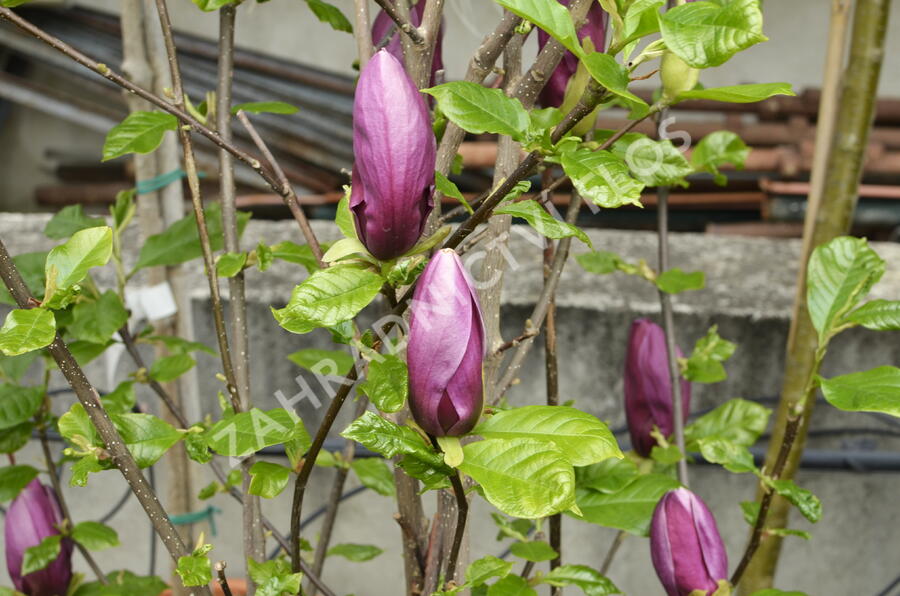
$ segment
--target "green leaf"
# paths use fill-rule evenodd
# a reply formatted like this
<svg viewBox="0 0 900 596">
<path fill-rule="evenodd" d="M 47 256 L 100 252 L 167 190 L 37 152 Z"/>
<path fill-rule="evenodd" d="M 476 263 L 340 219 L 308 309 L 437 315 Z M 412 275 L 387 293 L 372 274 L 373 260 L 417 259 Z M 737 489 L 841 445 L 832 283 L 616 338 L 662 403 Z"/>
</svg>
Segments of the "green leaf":
<svg viewBox="0 0 900 596">
<path fill-rule="evenodd" d="M 192 0 L 194 4 L 198 6 L 202 10 L 206 12 L 211 12 L 233 3 L 237 0 Z"/>
<path fill-rule="evenodd" d="M 760 101 L 776 95 L 796 96 L 789 83 L 764 83 L 762 84 L 750 84 L 713 88 L 695 89 L 678 94 L 678 101 L 689 99 L 708 100 L 735 103 L 751 103 Z"/>
<path fill-rule="evenodd" d="M 161 233 L 148 237 L 141 250 L 134 270 L 155 266 L 173 266 L 201 257 L 202 253 L 195 217 L 191 214 L 174 223 Z M 221 250 L 224 242 L 221 207 L 220 203 L 212 203 L 205 207 L 205 216 L 210 239 L 210 246 L 213 251 Z M 250 218 L 250 213 L 238 212 L 238 229 L 241 234 Z"/>
<path fill-rule="evenodd" d="M 200 425 L 194 425 L 191 427 L 192 431 L 184 434 L 184 444 L 187 454 L 190 459 L 199 463 L 207 463 L 214 457 L 210 451 L 204 435 L 204 428 Z"/>
<path fill-rule="evenodd" d="M 7 7 L 11 8 L 19 6 L 31 1 L 33 0 L 0 0 L 0 6 Z"/>
<path fill-rule="evenodd" d="M 221 277 L 230 278 L 235 276 L 243 270 L 247 261 L 248 253 L 238 253 L 226 252 L 218 257 L 216 261 L 216 270 L 217 276 Z"/>
<path fill-rule="evenodd" d="M 494 577 L 504 577 L 509 574 L 512 569 L 512 562 L 503 560 L 493 556 L 489 555 L 472 562 L 468 567 L 465 574 L 466 584 L 472 587 L 477 587 L 482 585 L 488 580 Z"/>
<path fill-rule="evenodd" d="M 397 455 L 405 454 L 433 466 L 445 468 L 448 474 L 451 470 L 444 465 L 442 457 L 434 451 L 432 447 L 426 444 L 423 438 L 409 427 L 402 427 L 377 415 L 369 410 L 348 426 L 340 435 L 346 438 L 355 441 L 387 458 L 392 458 Z"/>
<path fill-rule="evenodd" d="M 709 462 L 721 465 L 727 470 L 733 473 L 744 473 L 757 471 L 752 455 L 746 446 L 741 445 L 715 436 L 698 440 L 698 445 L 702 456 Z"/>
<path fill-rule="evenodd" d="M 160 418 L 148 414 L 129 413 L 109 415 L 127 447 L 140 467 L 145 468 L 150 466 L 157 462 L 165 453 L 170 448 L 182 438 L 182 432 L 178 430 Z"/>
<path fill-rule="evenodd" d="M 161 579 L 155 576 L 142 577 L 136 575 L 129 571 L 122 570 L 109 573 L 106 577 L 108 583 L 104 584 L 98 581 L 80 584 L 73 596 L 157 596 L 168 587 Z"/>
<path fill-rule="evenodd" d="M 204 551 L 208 552 L 208 549 L 199 549 L 190 555 L 179 557 L 175 571 L 180 577 L 184 586 L 202 586 L 207 584 L 212 580 L 211 563 Z"/>
<path fill-rule="evenodd" d="M 113 228 L 116 234 L 120 234 L 128 225 L 135 215 L 137 206 L 135 201 L 136 193 L 136 188 L 132 188 L 117 192 L 115 203 L 108 208 L 113 219 Z"/>
<path fill-rule="evenodd" d="M 44 392 L 41 387 L 26 387 L 5 383 L 0 385 L 0 430 L 11 428 L 29 420 L 36 414 L 43 402 Z"/>
<path fill-rule="evenodd" d="M 889 366 L 884 366 L 865 371 L 820 380 L 823 395 L 834 407 L 847 411 L 863 411 L 878 412 L 900 417 L 900 368 Z"/>
<path fill-rule="evenodd" d="M 517 517 L 531 519 L 546 517 L 570 509 L 575 503 L 574 484 L 574 471 L 565 454 L 552 442 L 528 438 L 500 439 L 491 438 L 463 446 L 465 458 L 458 468 L 479 483 L 487 500 L 504 513 Z"/>
<path fill-rule="evenodd" d="M 69 349 L 78 364 L 83 367 L 101 355 L 108 347 L 112 345 L 113 341 L 111 340 L 101 344 L 97 344 L 80 340 L 76 340 L 68 344 Z"/>
<path fill-rule="evenodd" d="M 376 458 L 368 458 L 364 459 L 354 459 L 351 464 L 352 469 L 357 475 L 363 485 L 384 496 L 392 497 L 396 492 L 393 473 L 383 460 Z"/>
<path fill-rule="evenodd" d="M 593 78 L 610 92 L 617 96 L 631 110 L 630 118 L 634 119 L 644 117 L 649 111 L 649 107 L 645 101 L 628 90 L 630 80 L 628 70 L 616 61 L 614 57 L 608 54 L 600 52 L 593 52 L 582 58 L 582 63 Z"/>
<path fill-rule="evenodd" d="M 728 401 L 706 414 L 697 419 L 685 428 L 685 434 L 688 450 L 694 450 L 698 448 L 696 442 L 708 438 L 720 438 L 745 447 L 752 446 L 766 429 L 771 411 L 758 403 L 736 398 Z"/>
<path fill-rule="evenodd" d="M 344 544 L 338 544 L 328 549 L 327 556 L 341 556 L 351 561 L 358 562 L 368 561 L 382 554 L 383 550 L 375 545 L 367 545 L 346 543 Z"/>
<path fill-rule="evenodd" d="M 900 301 L 874 300 L 864 304 L 849 314 L 844 319 L 845 322 L 857 324 L 870 329 L 879 331 L 892 330 L 900 330 Z"/>
<path fill-rule="evenodd" d="M 766 528 L 765 532 L 771 535 L 782 536 L 782 537 L 793 536 L 801 538 L 809 541 L 813 536 L 809 532 L 800 530 L 784 528 Z"/>
<path fill-rule="evenodd" d="M 341 231 L 345 237 L 358 239 L 355 223 L 354 215 L 350 209 L 349 203 L 351 190 L 350 186 L 345 186 L 345 193 L 339 201 L 336 210 L 335 223 Z"/>
<path fill-rule="evenodd" d="M 260 272 L 266 271 L 274 261 L 274 254 L 271 248 L 267 245 L 259 241 L 255 250 L 255 254 L 257 259 L 257 266 Z"/>
<path fill-rule="evenodd" d="M 51 563 L 59 556 L 61 546 L 62 534 L 54 534 L 44 538 L 39 544 L 25 549 L 24 555 L 21 566 L 21 575 L 24 576 L 47 567 Z"/>
<path fill-rule="evenodd" d="M 731 164 L 738 170 L 743 169 L 746 160 L 751 150 L 736 133 L 722 130 L 714 132 L 706 136 L 695 146 L 690 159 L 691 164 L 696 172 L 707 172 L 713 175 L 715 183 L 721 186 L 726 185 L 727 177 L 719 172 L 719 167 L 725 164 Z"/>
<path fill-rule="evenodd" d="M 453 122 L 465 130 L 473 134 L 494 133 L 509 136 L 516 140 L 522 140 L 529 128 L 529 116 L 520 101 L 509 97 L 501 89 L 490 89 L 475 83 L 461 81 L 442 84 L 422 91 L 436 98 L 439 109 Z"/>
<path fill-rule="evenodd" d="M 571 179 L 579 193 L 596 205 L 607 208 L 615 208 L 630 204 L 641 206 L 640 199 L 644 184 L 632 178 L 625 162 L 608 151 L 592 151 L 588 149 L 579 149 L 562 155 L 561 161 L 564 171 Z"/>
<path fill-rule="evenodd" d="M 652 473 L 639 476 L 618 492 L 607 494 L 591 490 L 579 489 L 576 494 L 578 507 L 582 512 L 582 519 L 602 526 L 620 529 L 635 535 L 647 536 L 653 512 L 660 498 L 668 491 L 680 487 L 679 483 L 668 476 Z"/>
<path fill-rule="evenodd" d="M 736 345 L 720 337 L 717 332 L 717 325 L 712 325 L 707 334 L 696 342 L 694 349 L 687 361 L 683 375 L 688 381 L 707 383 L 715 383 L 726 379 L 727 375 L 722 363 L 731 357 L 736 349 Z"/>
<path fill-rule="evenodd" d="M 105 226 L 105 219 L 96 217 L 90 217 L 84 214 L 82 205 L 78 204 L 65 207 L 55 214 L 46 225 L 44 229 L 44 234 L 49 238 L 56 240 L 67 238 L 80 230 L 95 227 Z"/>
<path fill-rule="evenodd" d="M 638 475 L 638 468 L 634 461 L 626 458 L 620 459 L 611 458 L 596 464 L 575 468 L 577 488 L 586 488 L 605 493 L 615 493 L 622 489 Z"/>
<path fill-rule="evenodd" d="M 578 227 L 556 219 L 535 200 L 527 200 L 505 205 L 495 210 L 495 214 L 505 214 L 524 219 L 529 225 L 545 237 L 555 239 L 570 237 L 576 237 L 587 245 L 592 248 L 592 244 L 586 233 Z"/>
<path fill-rule="evenodd" d="M 353 318 L 377 296 L 383 284 L 381 276 L 369 270 L 350 265 L 338 265 L 314 273 L 294 289 L 290 300 L 286 307 L 280 310 L 273 309 L 273 315 L 281 327 L 293 333 L 306 333 L 320 327 L 329 327 Z"/>
<path fill-rule="evenodd" d="M 101 444 L 99 436 L 80 402 L 76 402 L 71 407 L 68 412 L 64 413 L 59 419 L 57 424 L 60 434 L 71 443 L 76 445 L 82 443 L 94 445 Z"/>
<path fill-rule="evenodd" d="M 190 370 L 195 366 L 196 362 L 192 357 L 186 354 L 177 354 L 157 359 L 153 364 L 149 372 L 150 378 L 161 383 L 172 381 L 176 379 Z"/>
<path fill-rule="evenodd" d="M 659 8 L 666 2 L 662 0 L 634 0 L 628 7 L 623 20 L 622 40 L 617 43 L 618 47 L 623 47 L 635 40 L 659 32 Z"/>
<path fill-rule="evenodd" d="M 104 469 L 103 465 L 99 462 L 98 458 L 94 453 L 78 460 L 72 465 L 71 472 L 70 486 L 75 486 L 82 487 L 86 486 L 89 474 L 99 472 Z"/>
<path fill-rule="evenodd" d="M 507 575 L 488 588 L 486 596 L 537 596 L 537 592 L 533 589 L 525 579 L 517 575 Z"/>
<path fill-rule="evenodd" d="M 607 425 L 591 415 L 568 406 L 552 406 L 532 405 L 501 411 L 489 417 L 484 418 L 472 432 L 488 439 L 513 439 L 524 438 L 553 444 L 560 450 L 572 465 L 583 466 L 599 462 L 611 458 L 622 458 L 623 455 Z"/>
<path fill-rule="evenodd" d="M 102 550 L 120 545 L 117 533 L 114 529 L 101 523 L 92 521 L 86 521 L 77 524 L 72 530 L 72 538 L 86 548 L 90 550 Z"/>
<path fill-rule="evenodd" d="M 534 24 L 553 37 L 577 56 L 581 56 L 583 52 L 571 17 L 567 8 L 558 2 L 547 2 L 543 0 L 496 0 L 496 2 L 511 12 Z"/>
<path fill-rule="evenodd" d="M 6 379 L 18 383 L 29 370 L 34 362 L 41 354 L 37 350 L 16 356 L 7 356 L 0 352 L 0 379 Z"/>
<path fill-rule="evenodd" d="M 435 182 L 436 190 L 447 197 L 453 198 L 459 201 L 470 215 L 474 213 L 473 209 L 455 184 L 439 171 L 435 171 Z"/>
<path fill-rule="evenodd" d="M 311 249 L 308 245 L 299 245 L 289 241 L 285 241 L 271 247 L 273 258 L 301 265 L 311 274 L 319 268 Z"/>
<path fill-rule="evenodd" d="M 112 290 L 108 290 L 96 300 L 78 302 L 72 312 L 73 320 L 67 330 L 80 339 L 91 343 L 104 344 L 120 329 L 128 322 L 128 313 L 118 294 Z"/>
<path fill-rule="evenodd" d="M 515 542 L 510 546 L 511 552 L 514 556 L 530 561 L 539 562 L 552 560 L 558 557 L 558 553 L 546 542 L 538 540 L 526 542 Z"/>
<path fill-rule="evenodd" d="M 300 111 L 297 107 L 288 103 L 280 101 L 264 101 L 262 102 L 252 102 L 237 104 L 231 108 L 231 113 L 234 115 L 241 111 L 257 114 L 264 113 L 269 113 L 289 115 Z"/>
<path fill-rule="evenodd" d="M 330 25 L 333 30 L 353 33 L 353 28 L 350 22 L 342 12 L 335 6 L 323 0 L 306 0 L 308 6 L 319 21 Z"/>
<path fill-rule="evenodd" d="M 53 312 L 43 308 L 34 308 L 25 310 L 17 309 L 9 312 L 0 330 L 0 352 L 7 356 L 16 356 L 48 346 L 53 342 L 56 336 L 56 324 Z"/>
<path fill-rule="evenodd" d="M 401 458 L 397 464 L 408 476 L 415 478 L 422 482 L 423 486 L 423 491 L 434 490 L 445 488 L 451 488 L 449 477 L 453 470 L 443 463 L 435 464 L 427 462 L 410 455 L 406 455 Z"/>
<path fill-rule="evenodd" d="M 662 273 L 656 278 L 655 283 L 660 290 L 670 294 L 675 294 L 689 290 L 699 290 L 704 288 L 705 284 L 705 275 L 703 271 L 691 272 L 684 272 L 678 268 L 673 268 Z"/>
<path fill-rule="evenodd" d="M 798 591 L 784 591 L 779 589 L 771 588 L 755 591 L 751 596 L 808 596 L 806 593 Z"/>
<path fill-rule="evenodd" d="M 107 135 L 103 148 L 102 160 L 107 161 L 131 153 L 139 153 L 144 154 L 152 152 L 161 144 L 166 132 L 176 130 L 178 126 L 178 119 L 173 115 L 157 111 L 137 111 L 129 114 L 123 121 L 112 128 Z"/>
<path fill-rule="evenodd" d="M 339 261 L 353 255 L 358 255 L 369 256 L 368 250 L 357 238 L 342 238 L 334 243 L 325 253 L 322 258 L 323 262 L 327 263 L 331 263 Z"/>
<path fill-rule="evenodd" d="M 30 422 L 26 422 L 0 431 L 0 453 L 8 454 L 14 453 L 26 445 L 31 437 L 35 425 Z"/>
<path fill-rule="evenodd" d="M 378 409 L 384 412 L 398 412 L 404 405 L 408 395 L 408 372 L 406 363 L 396 356 L 389 354 L 381 354 L 379 358 L 370 362 L 367 376 L 365 381 L 358 386 L 359 390 L 369 397 Z"/>
<path fill-rule="evenodd" d="M 621 269 L 625 262 L 618 254 L 608 251 L 594 251 L 575 256 L 576 260 L 583 269 L 590 273 L 601 275 L 609 274 Z"/>
<path fill-rule="evenodd" d="M 721 65 L 736 53 L 753 45 L 767 40 L 762 31 L 763 19 L 758 0 L 714 0 L 694 2 L 673 8 L 660 16 L 660 30 L 667 47 L 681 58 L 691 67 L 704 68 Z"/>
<path fill-rule="evenodd" d="M 281 465 L 264 461 L 257 461 L 250 468 L 251 481 L 249 487 L 249 493 L 269 499 L 276 497 L 284 490 L 288 483 L 291 473 L 291 469 Z"/>
<path fill-rule="evenodd" d="M 291 574 L 290 563 L 283 559 L 276 559 L 259 563 L 250 558 L 248 562 L 249 574 L 257 586 L 256 592 L 257 596 L 283 596 L 283 593 L 294 594 L 299 593 L 302 573 Z"/>
<path fill-rule="evenodd" d="M 253 407 L 250 411 L 239 413 L 215 423 L 206 434 L 207 442 L 212 450 L 219 454 L 235 457 L 244 457 L 268 446 L 284 442 L 306 434 L 305 429 L 296 417 L 284 409 L 277 408 L 267 412 Z"/>
<path fill-rule="evenodd" d="M 868 246 L 867 240 L 845 236 L 836 238 L 824 245 L 816 247 L 810 258 L 808 269 L 807 292 L 807 304 L 813 324 L 818 333 L 820 347 L 836 332 L 842 318 L 856 306 L 868 293 L 871 288 L 883 275 L 886 263 Z"/>
<path fill-rule="evenodd" d="M 45 302 L 52 308 L 52 301 L 56 294 L 61 294 L 83 280 L 91 268 L 105 265 L 110 259 L 112 252 L 112 229 L 104 226 L 86 229 L 75 233 L 67 242 L 52 249 L 48 254 L 45 266 L 46 279 Z"/>
<path fill-rule="evenodd" d="M 777 493 L 789 501 L 811 522 L 816 523 L 821 519 L 822 513 L 822 505 L 820 500 L 811 492 L 805 489 L 799 487 L 790 480 L 775 480 L 771 482 L 772 486 Z"/>
<path fill-rule="evenodd" d="M 542 578 L 542 582 L 554 586 L 561 587 L 573 585 L 579 588 L 588 596 L 603 596 L 622 593 L 610 580 L 592 568 L 582 565 L 562 565 L 552 570 Z"/>
<path fill-rule="evenodd" d="M 48 252 L 33 252 L 18 255 L 13 258 L 13 263 L 15 264 L 27 287 L 35 298 L 42 300 L 45 286 L 45 264 Z M 12 298 L 4 284 L 0 284 L 0 303 L 16 306 L 16 302 Z"/>
<path fill-rule="evenodd" d="M 218 356 L 218 353 L 213 349 L 202 343 L 194 341 L 190 341 L 180 337 L 174 336 L 165 335 L 161 336 L 154 336 L 142 337 L 140 341 L 155 342 L 162 343 L 168 351 L 174 354 L 186 354 L 197 351 L 201 351 L 213 356 Z"/>
<path fill-rule="evenodd" d="M 38 470 L 28 465 L 9 465 L 11 466 L 0 467 L 0 502 L 5 502 L 14 499 L 38 474 Z"/>
<path fill-rule="evenodd" d="M 693 169 L 684 156 L 668 139 L 655 141 L 642 134 L 628 133 L 618 142 L 614 146 L 626 162 L 636 179 L 649 186 L 672 186 L 677 185 L 688 186 L 684 177 L 692 173 Z"/>
<path fill-rule="evenodd" d="M 334 374 L 344 376 L 348 374 L 354 363 L 353 358 L 350 354 L 340 350 L 326 350 L 311 348 L 297 351 L 287 356 L 290 361 L 305 369 L 318 374 Z"/>
</svg>

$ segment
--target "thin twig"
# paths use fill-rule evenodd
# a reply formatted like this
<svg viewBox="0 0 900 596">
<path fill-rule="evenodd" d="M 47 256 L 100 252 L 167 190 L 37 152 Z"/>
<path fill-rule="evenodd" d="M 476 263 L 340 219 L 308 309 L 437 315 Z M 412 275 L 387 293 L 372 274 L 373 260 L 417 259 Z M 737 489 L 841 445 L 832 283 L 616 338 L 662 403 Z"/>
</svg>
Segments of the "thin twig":
<svg viewBox="0 0 900 596">
<path fill-rule="evenodd" d="M 224 596 L 232 596 L 232 592 L 228 583 L 225 573 L 226 564 L 225 561 L 219 561 L 214 565 L 217 575 L 217 580 L 223 592 Z"/>
<path fill-rule="evenodd" d="M 180 409 L 168 393 L 159 382 L 151 378 L 148 381 L 150 388 L 155 392 L 178 423 L 183 429 L 187 429 L 190 425 Z M 119 331 L 119 335 L 127 351 L 139 369 L 149 370 L 126 323 Z"/>
<path fill-rule="evenodd" d="M 618 531 L 609 548 L 602 564 L 599 570 L 600 574 L 606 576 L 615 557 L 627 534 L 623 530 Z"/>
<path fill-rule="evenodd" d="M 179 557 L 190 554 L 152 488 L 147 481 L 103 407 L 98 394 L 60 336 L 58 335 L 47 349 L 84 408 L 110 456 L 110 460 L 120 471 L 138 500 L 173 560 L 177 561 Z M 0 239 L 0 276 L 19 307 L 26 309 L 34 306 L 34 299 L 21 277 L 4 244 Z M 206 595 L 211 594 L 207 586 L 201 586 L 196 591 Z"/>
<path fill-rule="evenodd" d="M 373 55 L 373 48 L 372 41 L 370 37 L 370 23 L 369 4 L 368 0 L 354 0 L 354 34 L 357 45 L 358 58 L 360 71 L 363 69 Z"/>
<path fill-rule="evenodd" d="M 681 373 L 678 358 L 675 335 L 675 326 L 671 295 L 659 288 L 658 292 L 661 308 L 666 345 L 666 355 L 672 394 L 673 412 L 673 422 L 675 443 L 682 455 L 677 464 L 677 474 L 679 482 L 685 487 L 689 487 L 689 480 L 686 455 L 684 429 L 684 397 L 682 393 Z M 668 186 L 659 186 L 657 190 L 658 203 L 657 208 L 658 230 L 658 269 L 660 273 L 669 270 L 669 217 L 668 204 L 669 190 Z M 658 123 L 658 133 L 661 137 L 663 131 L 663 123 L 667 110 L 663 109 L 659 114 Z"/>
<path fill-rule="evenodd" d="M 263 168 L 259 160 L 233 144 L 224 140 L 219 134 L 193 117 L 181 106 L 176 105 L 132 82 L 103 64 L 92 59 L 61 40 L 49 34 L 8 8 L 0 7 L 0 19 L 6 19 L 21 29 L 88 69 L 100 75 L 126 90 L 146 100 L 163 111 L 173 115 L 193 130 L 205 137 L 219 147 L 226 150 L 255 171 L 275 193 L 285 197 L 283 185 Z M 311 247 L 315 241 L 315 235 L 304 237 Z"/>
<path fill-rule="evenodd" d="M 70 531 L 74 526 L 74 522 L 63 493 L 56 465 L 53 459 L 46 430 L 46 426 L 42 423 L 38 423 L 38 432 L 52 487 L 56 496 L 60 511 L 63 518 L 63 523 L 67 525 Z M 90 551 L 79 542 L 74 540 L 76 547 L 91 569 L 94 573 L 100 583 L 105 585 L 109 582 L 90 552 Z"/>
<path fill-rule="evenodd" d="M 297 222 L 313 253 L 320 268 L 326 268 L 322 260 L 323 252 L 319 243 L 301 206 L 295 190 L 276 159 L 243 110 L 239 110 L 237 116 L 249 134 L 254 143 L 274 172 L 281 185 L 280 194 Z"/>
<path fill-rule="evenodd" d="M 468 503 L 459 473 L 455 471 L 450 477 L 451 482 L 456 499 L 457 507 L 457 519 L 452 546 L 447 564 L 445 577 L 447 581 L 453 581 L 459 556 L 465 530 L 468 512 Z"/>
<path fill-rule="evenodd" d="M 376 4 L 394 21 L 399 29 L 409 37 L 412 42 L 418 45 L 424 45 L 425 39 L 420 30 L 411 23 L 408 19 L 401 15 L 397 8 L 391 0 L 375 0 Z"/>
</svg>

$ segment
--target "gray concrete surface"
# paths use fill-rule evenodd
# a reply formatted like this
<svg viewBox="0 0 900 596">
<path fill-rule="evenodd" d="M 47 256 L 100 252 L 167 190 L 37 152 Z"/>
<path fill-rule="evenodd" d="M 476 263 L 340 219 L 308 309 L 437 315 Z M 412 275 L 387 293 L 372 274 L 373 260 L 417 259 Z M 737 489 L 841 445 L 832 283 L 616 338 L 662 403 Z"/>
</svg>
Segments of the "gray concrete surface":
<svg viewBox="0 0 900 596">
<path fill-rule="evenodd" d="M 781 376 L 781 359 L 790 309 L 798 243 L 794 241 L 677 235 L 673 236 L 673 266 L 707 271 L 707 289 L 675 297 L 680 344 L 687 349 L 713 324 L 740 347 L 728 365 L 729 380 L 713 386 L 695 386 L 694 410 L 711 407 L 733 396 L 756 398 L 777 395 Z M 792 526 L 813 532 L 812 542 L 789 538 L 778 577 L 780 588 L 801 589 L 814 596 L 874 595 L 896 577 L 900 540 L 896 495 L 900 487 L 900 474 L 803 470 L 798 481 L 823 499 L 825 516 L 816 526 L 794 517 Z M 620 274 L 602 277 L 584 274 L 573 262 L 563 277 L 558 298 L 562 396 L 619 428 L 623 423 L 621 373 L 628 326 L 634 317 L 656 315 L 655 294 L 644 284 Z M 303 347 L 327 347 L 327 334 L 292 335 L 280 330 L 270 315 L 269 306 L 280 307 L 305 274 L 299 267 L 280 263 L 264 274 L 252 272 L 248 275 L 254 401 L 262 408 L 276 407 L 275 392 L 295 393 L 297 368 L 283 356 Z M 384 548 L 384 554 L 370 562 L 358 564 L 330 560 L 325 576 L 339 594 L 353 593 L 359 596 L 397 596 L 402 582 L 398 529 L 390 516 L 396 510 L 391 500 L 368 491 L 346 502 L 335 533 L 335 542 L 372 543 Z M 734 566 L 742 550 L 747 532 L 738 503 L 753 497 L 754 483 L 750 476 L 734 476 L 710 467 L 692 468 L 693 488 L 709 503 L 716 516 Z M 506 338 L 517 336 L 541 285 L 538 250 L 515 234 L 512 250 L 519 264 L 505 291 L 503 325 Z M 900 345 L 896 334 L 864 332 L 839 337 L 827 361 L 826 375 L 900 362 Z M 104 552 L 99 559 L 104 569 L 130 568 L 143 573 L 149 569 L 150 528 L 133 498 L 110 522 L 127 546 Z M 651 569 L 647 541 L 628 537 L 609 576 L 630 596 L 662 594 Z M 73 516 L 79 520 L 101 518 L 127 489 L 115 471 L 93 475 L 87 488 L 68 490 Z M 568 519 L 564 520 L 565 559 L 598 567 L 615 532 Z M 41 235 L 46 216 L 1 213 L 0 236 L 14 254 L 49 247 Z M 228 560 L 236 572 L 240 558 L 239 512 L 229 497 L 216 496 L 211 503 L 222 509 L 212 557 Z M 655 236 L 646 233 L 590 231 L 594 246 L 653 261 Z M 511 397 L 512 403 L 539 403 L 544 392 L 540 349 L 535 348 Z M 900 440 L 876 435 L 840 435 L 813 439 L 812 448 L 898 450 Z M 484 503 L 477 499 L 473 516 L 472 549 L 475 556 L 502 553 Z M 886 429 L 885 423 L 864 414 L 843 414 L 822 403 L 816 413 L 812 428 L 862 427 Z M 196 263 L 191 270 L 197 337 L 213 345 L 207 290 Z M 245 245 L 299 238 L 293 222 L 251 222 L 245 234 Z M 900 246 L 879 244 L 875 247 L 888 262 L 888 272 L 874 293 L 879 297 L 900 299 Z M 200 408 L 216 415 L 216 361 L 200 356 Z M 332 470 L 316 470 L 307 497 L 307 512 L 313 512 L 326 498 Z M 264 504 L 267 515 L 287 529 L 291 497 L 284 495 Z M 101 389 L 107 378 L 106 362 L 91 364 L 88 374 Z M 30 445 L 19 461 L 41 466 L 38 446 Z M 335 227 L 317 222 L 314 226 L 322 239 L 335 238 Z M 311 429 L 320 413 L 307 405 L 300 414 Z M 197 490 L 211 479 L 202 467 L 193 466 Z M 159 545 L 156 572 L 165 574 L 167 560 Z M 114 374 L 122 379 L 132 368 L 123 359 Z M 155 476 L 163 495 L 167 484 L 162 468 Z M 108 271 L 96 275 L 101 286 L 113 283 Z M 140 400 L 152 408 L 157 407 L 151 395 L 143 394 Z M 72 398 L 61 396 L 56 408 L 65 409 Z M 314 541 L 318 531 L 315 523 L 304 535 Z M 351 419 L 347 411 L 335 427 L 339 430 Z M 128 260 L 134 259 L 134 240 L 128 242 Z M 0 571 L 0 586 L 9 582 Z M 352 477 L 347 489 L 358 485 Z"/>
</svg>

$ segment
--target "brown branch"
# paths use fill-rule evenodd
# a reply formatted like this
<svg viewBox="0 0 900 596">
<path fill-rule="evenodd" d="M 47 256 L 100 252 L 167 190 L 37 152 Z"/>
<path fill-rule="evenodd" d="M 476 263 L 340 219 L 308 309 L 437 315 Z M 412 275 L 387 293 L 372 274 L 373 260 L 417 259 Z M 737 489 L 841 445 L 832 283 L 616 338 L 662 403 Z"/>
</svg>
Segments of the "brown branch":
<svg viewBox="0 0 900 596">
<path fill-rule="evenodd" d="M 354 0 L 354 35 L 357 45 L 358 58 L 360 71 L 364 68 L 373 55 L 373 47 L 370 34 L 371 27 L 370 22 L 369 5 L 368 0 Z"/>
<path fill-rule="evenodd" d="M 297 222 L 313 253 L 320 268 L 325 268 L 322 249 L 301 206 L 293 186 L 289 181 L 283 170 L 258 132 L 243 110 L 239 110 L 237 116 L 249 134 L 254 143 L 274 172 L 281 185 L 280 194 Z"/>
<path fill-rule="evenodd" d="M 458 560 L 465 530 L 468 512 L 468 502 L 462 482 L 459 473 L 455 472 L 450 479 L 456 499 L 457 509 L 457 519 L 455 528 L 453 541 L 447 564 L 445 577 L 448 582 L 454 579 Z"/>
<path fill-rule="evenodd" d="M 217 580 L 223 592 L 224 596 L 232 596 L 232 593 L 226 577 L 225 572 L 226 565 L 225 561 L 218 561 L 214 566 L 215 570 L 217 574 Z"/>
<path fill-rule="evenodd" d="M 138 500 L 173 560 L 177 561 L 179 557 L 190 554 L 152 488 L 146 480 L 118 431 L 112 423 L 99 398 L 98 394 L 60 336 L 58 335 L 47 349 L 78 398 L 103 442 L 113 464 L 118 468 Z M 20 308 L 31 308 L 34 300 L 21 277 L 4 244 L 0 239 L 0 276 Z M 209 587 L 197 587 L 199 593 L 210 595 Z"/>
<path fill-rule="evenodd" d="M 284 189 L 280 182 L 263 168 L 259 160 L 233 144 L 224 140 L 220 135 L 193 117 L 181 106 L 176 105 L 133 83 L 104 64 L 99 63 L 57 38 L 44 31 L 8 8 L 0 7 L 0 19 L 6 19 L 24 31 L 85 67 L 124 89 L 146 100 L 163 111 L 173 115 L 193 130 L 205 137 L 220 148 L 229 152 L 256 172 L 274 192 L 285 198 Z M 315 241 L 314 235 L 304 238 L 311 246 Z"/>
<path fill-rule="evenodd" d="M 376 4 L 395 22 L 400 31 L 407 35 L 412 42 L 418 45 L 425 45 L 425 38 L 422 33 L 417 27 L 413 26 L 409 19 L 400 13 L 392 0 L 375 0 Z"/>
<path fill-rule="evenodd" d="M 63 518 L 63 523 L 67 525 L 70 531 L 75 525 L 63 493 L 56 465 L 53 459 L 46 430 L 46 426 L 42 423 L 38 423 L 38 432 L 44 457 L 47 465 L 52 487 L 56 495 L 59 508 Z M 83 546 L 80 542 L 74 541 L 76 547 L 101 584 L 107 584 L 108 582 L 104 574 L 88 549 Z"/>
</svg>

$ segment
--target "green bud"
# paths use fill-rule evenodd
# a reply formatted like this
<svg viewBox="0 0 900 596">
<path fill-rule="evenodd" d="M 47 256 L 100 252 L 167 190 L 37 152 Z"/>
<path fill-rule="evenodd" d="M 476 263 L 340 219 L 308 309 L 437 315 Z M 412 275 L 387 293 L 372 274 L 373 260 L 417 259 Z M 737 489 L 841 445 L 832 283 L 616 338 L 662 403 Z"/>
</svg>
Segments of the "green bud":
<svg viewBox="0 0 900 596">
<path fill-rule="evenodd" d="M 686 91 L 692 90 L 697 84 L 699 79 L 699 70 L 689 66 L 679 57 L 671 51 L 666 51 L 662 58 L 660 72 L 663 85 L 663 93 L 662 98 L 664 102 L 670 103 L 676 99 L 678 95 Z"/>
</svg>

